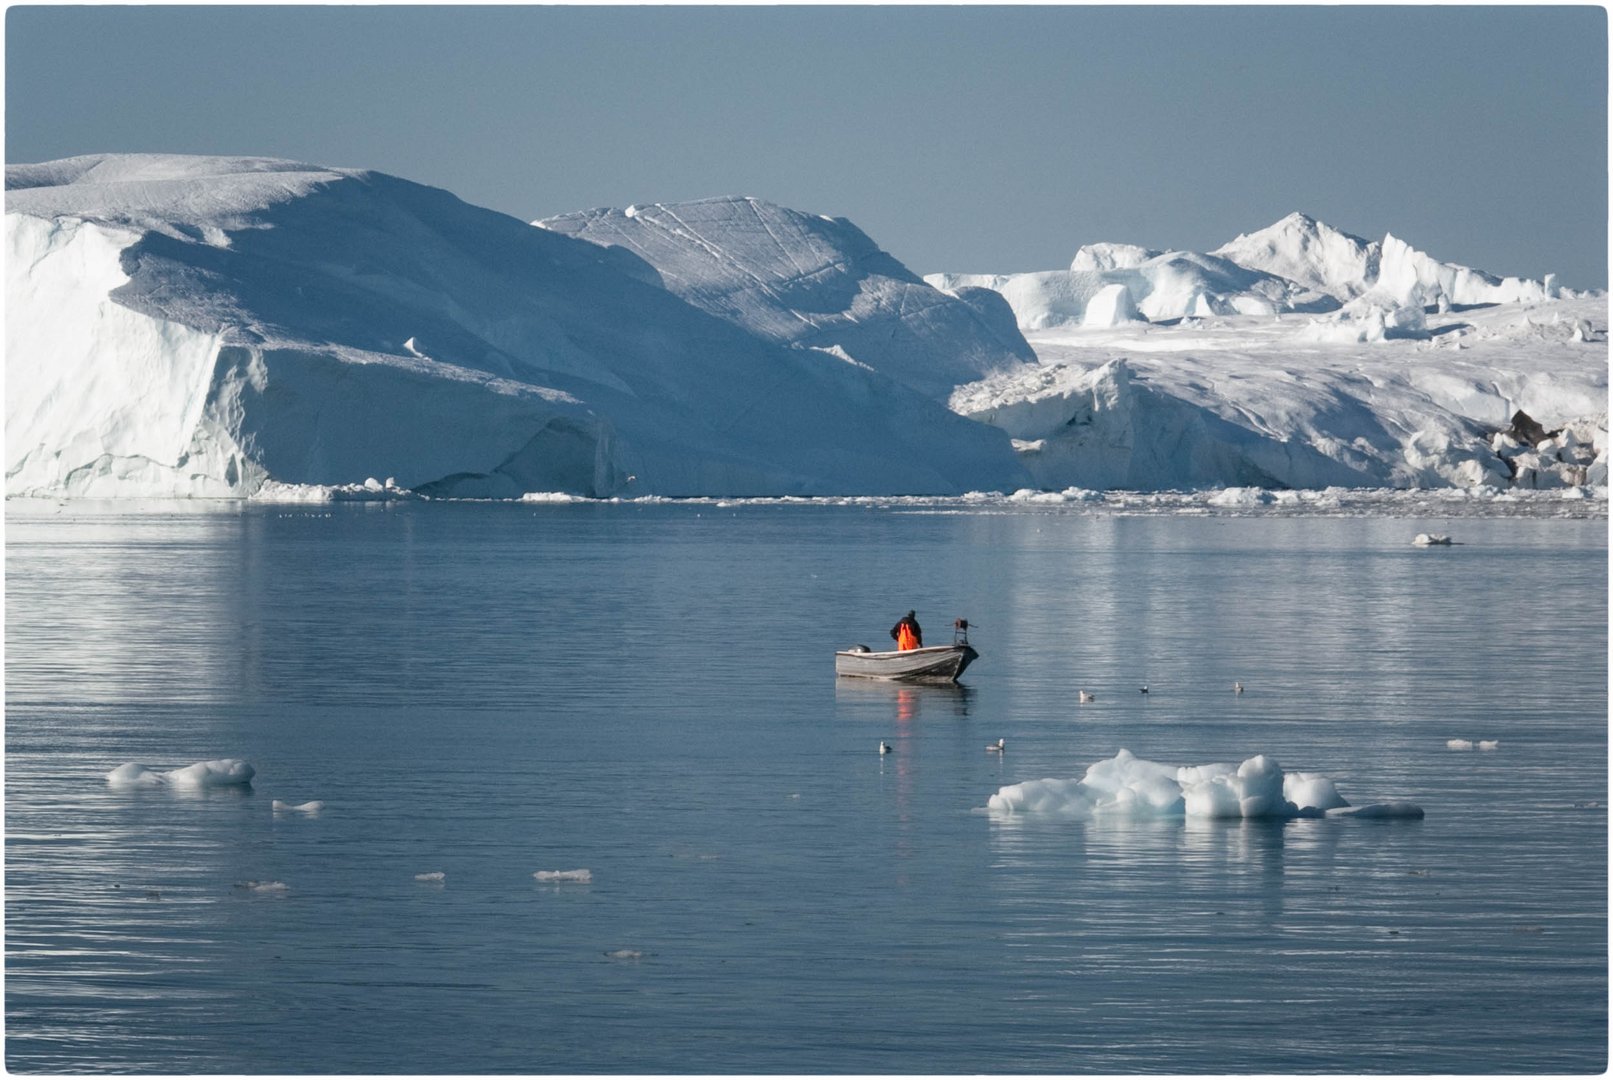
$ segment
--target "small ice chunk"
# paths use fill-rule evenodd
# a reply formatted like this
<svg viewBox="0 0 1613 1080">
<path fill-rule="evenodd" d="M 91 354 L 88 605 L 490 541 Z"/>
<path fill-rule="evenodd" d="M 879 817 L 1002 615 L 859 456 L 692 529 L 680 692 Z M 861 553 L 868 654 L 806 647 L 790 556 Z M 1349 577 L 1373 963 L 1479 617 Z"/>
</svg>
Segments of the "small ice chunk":
<svg viewBox="0 0 1613 1080">
<path fill-rule="evenodd" d="M 273 800 L 272 805 L 273 812 L 298 812 L 306 814 L 316 814 L 324 808 L 324 801 L 313 800 L 298 804 L 291 804 L 278 800 Z"/>
<path fill-rule="evenodd" d="M 612 951 L 606 952 L 606 957 L 613 960 L 626 961 L 634 961 L 642 959 L 643 955 L 642 951 L 629 949 L 620 949 Z"/>
<path fill-rule="evenodd" d="M 429 883 L 443 883 L 445 880 L 445 872 L 433 872 L 419 873 L 414 875 L 414 880 L 418 882 Z"/>
<path fill-rule="evenodd" d="M 1286 799 L 1302 810 L 1306 809 L 1324 811 L 1350 805 L 1339 794 L 1333 781 L 1328 777 L 1314 773 L 1296 772 L 1285 775 L 1283 783 L 1283 794 Z"/>
<path fill-rule="evenodd" d="M 591 883 L 592 879 L 591 869 L 575 869 L 573 870 L 541 870 L 534 872 L 533 877 L 540 882 L 562 882 Z"/>
<path fill-rule="evenodd" d="M 249 880 L 237 883 L 236 887 L 257 893 L 276 893 L 288 891 L 289 887 L 286 883 L 276 880 L 263 881 L 253 880 Z"/>
<path fill-rule="evenodd" d="M 1418 533 L 1412 542 L 1416 546 L 1450 546 L 1453 542 L 1450 536 L 1443 534 Z"/>
<path fill-rule="evenodd" d="M 1470 750 L 1474 749 L 1474 745 L 1473 740 L 1454 738 L 1447 740 L 1446 744 L 1447 748 L 1453 750 Z"/>
<path fill-rule="evenodd" d="M 1480 740 L 1478 743 L 1478 749 L 1482 751 L 1493 751 L 1499 748 L 1499 740 Z"/>
<path fill-rule="evenodd" d="M 1327 810 L 1327 816 L 1352 816 L 1366 818 L 1390 818 L 1421 819 L 1425 817 L 1425 811 L 1416 804 L 1405 801 L 1392 801 L 1365 805 L 1357 807 L 1349 806 Z"/>
</svg>

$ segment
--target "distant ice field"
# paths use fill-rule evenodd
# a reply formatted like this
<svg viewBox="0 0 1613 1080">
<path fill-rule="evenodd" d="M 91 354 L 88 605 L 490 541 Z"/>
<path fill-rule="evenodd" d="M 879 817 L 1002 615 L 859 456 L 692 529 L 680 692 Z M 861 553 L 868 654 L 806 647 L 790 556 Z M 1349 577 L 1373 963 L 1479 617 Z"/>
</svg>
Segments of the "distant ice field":
<svg viewBox="0 0 1613 1080">
<path fill-rule="evenodd" d="M 1608 1063 L 1607 503 L 1553 491 L 1476 511 L 1447 492 L 1397 496 L 1378 511 L 1286 512 L 1273 493 L 967 500 L 177 503 L 10 500 L 6 505 L 6 1066 L 14 1073 L 718 1074 L 1599 1073 Z M 880 644 L 909 607 L 934 643 L 965 617 L 980 655 L 960 687 L 908 687 L 834 678 L 834 650 Z M 1451 536 L 1450 546 L 1414 546 L 1418 533 Z"/>
</svg>

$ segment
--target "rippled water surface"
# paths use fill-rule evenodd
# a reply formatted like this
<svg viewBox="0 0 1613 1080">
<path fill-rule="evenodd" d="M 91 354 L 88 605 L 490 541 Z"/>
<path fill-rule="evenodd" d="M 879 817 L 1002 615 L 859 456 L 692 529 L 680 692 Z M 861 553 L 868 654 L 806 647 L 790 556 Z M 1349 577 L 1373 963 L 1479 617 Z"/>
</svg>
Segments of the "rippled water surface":
<svg viewBox="0 0 1613 1080">
<path fill-rule="evenodd" d="M 1607 521 L 1589 520 L 1128 516 L 1070 510 L 936 514 L 873 506 L 352 505 L 171 510 L 16 504 L 6 508 L 6 1065 L 19 1072 L 1598 1072 L 1607 1065 Z M 1074 776 L 1121 749 L 1171 764 L 1237 761 L 1258 753 L 1332 777 L 1352 803 L 1410 798 L 1425 820 L 1250 822 L 997 819 L 979 809 L 1002 784 Z M 960 689 L 836 682 L 830 653 L 857 641 L 876 646 L 910 606 L 935 641 L 962 614 L 982 655 Z M 218 757 L 244 757 L 258 769 L 251 789 L 194 794 L 109 789 L 105 772 L 128 761 L 165 769 Z M 591 884 L 535 882 L 536 869 L 591 869 Z M 1455 533 L 1459 547 L 1414 549 L 1419 531 Z M 325 802 L 317 816 L 271 812 L 274 800 Z M 1447 750 L 1450 738 L 1500 740 L 1492 752 Z"/>
</svg>

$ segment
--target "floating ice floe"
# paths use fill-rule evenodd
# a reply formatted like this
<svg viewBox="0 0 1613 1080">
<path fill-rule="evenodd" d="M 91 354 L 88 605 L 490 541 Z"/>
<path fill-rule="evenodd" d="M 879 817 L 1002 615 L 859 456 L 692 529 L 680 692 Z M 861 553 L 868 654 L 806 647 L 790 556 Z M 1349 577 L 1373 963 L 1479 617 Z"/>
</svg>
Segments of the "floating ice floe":
<svg viewBox="0 0 1613 1080">
<path fill-rule="evenodd" d="M 415 882 L 430 883 L 443 883 L 445 880 L 445 872 L 433 872 L 419 873 L 414 875 Z"/>
<path fill-rule="evenodd" d="M 106 779 L 110 786 L 122 788 L 149 787 L 166 787 L 175 789 L 192 790 L 249 785 L 255 773 L 255 767 L 241 759 L 215 759 L 168 771 L 154 770 L 144 765 L 129 763 L 119 766 L 108 773 Z"/>
<path fill-rule="evenodd" d="M 1345 817 L 1410 819 L 1422 819 L 1425 815 L 1423 809 L 1415 803 L 1397 800 L 1354 807 L 1342 807 L 1326 810 L 1325 817 Z"/>
<path fill-rule="evenodd" d="M 1451 546 L 1453 542 L 1450 536 L 1443 534 L 1418 533 L 1411 543 L 1416 546 Z"/>
<path fill-rule="evenodd" d="M 236 887 L 253 893 L 281 893 L 289 891 L 289 887 L 286 883 L 276 880 L 261 881 L 255 880 L 249 880 L 236 883 Z"/>
<path fill-rule="evenodd" d="M 1483 751 L 1493 751 L 1499 748 L 1499 740 L 1479 740 L 1476 744 L 1473 740 L 1454 738 L 1446 741 L 1446 747 L 1452 750 L 1467 751 L 1477 749 Z"/>
<path fill-rule="evenodd" d="M 534 872 L 533 877 L 540 882 L 558 882 L 591 883 L 592 879 L 591 869 L 575 869 L 573 870 L 542 870 Z"/>
<path fill-rule="evenodd" d="M 596 501 L 580 495 L 564 492 L 536 491 L 521 494 L 519 501 L 527 503 L 558 504 L 566 504 Z"/>
<path fill-rule="evenodd" d="M 1081 779 L 1042 779 L 1004 786 L 989 798 L 987 810 L 995 816 L 1038 815 L 1088 819 L 1112 815 L 1121 817 L 1290 818 L 1350 814 L 1369 817 L 1422 817 L 1422 810 L 1411 803 L 1395 802 L 1353 807 L 1338 792 L 1331 778 L 1313 772 L 1285 772 L 1275 760 L 1262 754 L 1238 764 L 1220 763 L 1195 766 L 1174 766 L 1140 759 L 1122 748 L 1114 758 L 1095 762 Z"/>
<path fill-rule="evenodd" d="M 271 808 L 275 813 L 285 813 L 294 812 L 306 814 L 316 814 L 324 808 L 324 802 L 319 800 L 313 800 L 298 804 L 291 804 L 278 800 L 273 800 Z"/>
</svg>

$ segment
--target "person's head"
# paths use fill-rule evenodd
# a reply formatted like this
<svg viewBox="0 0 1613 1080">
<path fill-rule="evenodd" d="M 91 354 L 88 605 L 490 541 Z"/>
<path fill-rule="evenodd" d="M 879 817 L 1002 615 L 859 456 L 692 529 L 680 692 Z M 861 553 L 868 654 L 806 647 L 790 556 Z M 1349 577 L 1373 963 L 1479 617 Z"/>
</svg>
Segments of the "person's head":
<svg viewBox="0 0 1613 1080">
<path fill-rule="evenodd" d="M 916 611 L 913 610 L 909 610 L 906 615 L 906 617 L 911 619 L 916 617 Z"/>
</svg>

